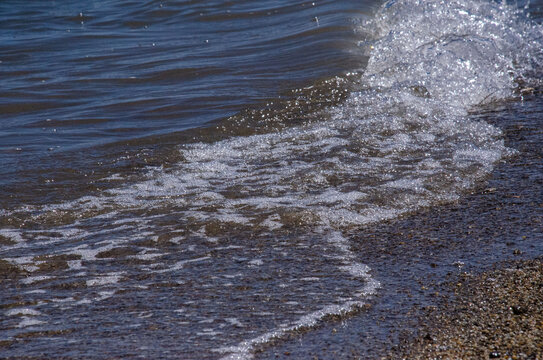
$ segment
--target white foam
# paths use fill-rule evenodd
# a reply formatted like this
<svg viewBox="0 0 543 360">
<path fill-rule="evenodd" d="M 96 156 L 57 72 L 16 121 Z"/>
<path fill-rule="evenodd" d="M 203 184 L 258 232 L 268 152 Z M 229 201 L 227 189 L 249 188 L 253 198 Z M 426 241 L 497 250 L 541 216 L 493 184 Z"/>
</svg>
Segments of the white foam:
<svg viewBox="0 0 543 360">
<path fill-rule="evenodd" d="M 222 332 L 214 330 L 215 329 L 210 328 L 206 328 L 201 332 L 197 332 L 197 335 L 202 336 L 210 336 L 214 337 L 222 334 Z"/>
<path fill-rule="evenodd" d="M 72 297 L 67 297 L 65 298 L 55 298 L 51 299 L 52 302 L 59 303 L 64 303 L 73 302 L 76 300 Z"/>
<path fill-rule="evenodd" d="M 261 259 L 254 259 L 250 261 L 247 263 L 251 266 L 262 266 L 264 263 L 265 262 Z"/>
<path fill-rule="evenodd" d="M 73 270 L 80 270 L 83 268 L 82 264 L 82 260 L 68 260 L 67 263 L 70 269 Z"/>
<path fill-rule="evenodd" d="M 33 289 L 35 290 L 30 290 L 25 293 L 29 294 L 42 294 L 47 293 L 47 291 L 42 289 Z"/>
<path fill-rule="evenodd" d="M 86 285 L 89 287 L 94 286 L 100 286 L 118 283 L 121 279 L 123 274 L 125 274 L 123 272 L 120 272 L 116 273 L 111 273 L 98 277 L 91 279 L 86 281 Z"/>
<path fill-rule="evenodd" d="M 112 180 L 123 180 L 124 178 L 121 174 L 115 173 L 117 174 L 113 174 L 107 177 L 102 178 L 101 180 L 111 181 Z"/>
<path fill-rule="evenodd" d="M 26 317 L 22 317 L 21 320 L 17 326 L 18 328 L 22 328 L 35 326 L 44 324 L 47 322 L 33 318 Z"/>
<path fill-rule="evenodd" d="M 0 229 L 0 235 L 3 236 L 16 243 L 20 243 L 23 242 L 23 239 L 21 235 L 17 230 L 11 229 L 7 229 L 3 228 L 5 229 Z"/>
<path fill-rule="evenodd" d="M 43 275 L 39 275 L 41 276 L 33 276 L 27 277 L 21 280 L 22 283 L 25 284 L 30 284 L 50 279 L 52 278 L 49 276 Z"/>
<path fill-rule="evenodd" d="M 146 253 L 142 253 L 135 255 L 129 256 L 129 258 L 131 258 L 143 260 L 151 260 L 164 255 L 163 253 L 151 252 L 144 252 Z"/>
<path fill-rule="evenodd" d="M 169 268 L 157 271 L 155 272 L 160 273 L 170 272 L 174 271 L 179 270 L 185 267 L 185 265 L 192 263 L 199 262 L 211 259 L 211 257 L 210 256 L 206 256 L 204 257 L 197 258 L 193 259 L 190 259 L 179 261 L 174 264 L 170 267 Z"/>
<path fill-rule="evenodd" d="M 363 279 L 370 279 L 370 275 L 369 273 L 370 269 L 367 265 L 359 263 L 351 263 L 353 264 L 342 266 L 340 266 L 340 270 L 341 270 L 350 274 L 351 276 Z"/>
<path fill-rule="evenodd" d="M 111 297 L 115 294 L 115 291 L 102 291 L 97 294 L 100 295 L 93 300 L 97 301 L 102 301 Z"/>
<path fill-rule="evenodd" d="M 83 305 L 90 304 L 93 302 L 89 299 L 83 299 L 78 301 L 74 304 L 79 305 Z"/>
<path fill-rule="evenodd" d="M 18 265 L 29 264 L 33 262 L 34 256 L 19 256 L 21 257 L 9 258 L 4 258 L 4 260 L 14 265 Z"/>
<path fill-rule="evenodd" d="M 365 303 L 362 299 L 372 296 L 380 286 L 380 283 L 371 277 L 370 269 L 367 265 L 351 260 L 355 257 L 349 247 L 349 240 L 338 231 L 331 231 L 326 227 L 317 227 L 314 232 L 327 238 L 329 243 L 337 249 L 343 255 L 341 258 L 346 265 L 339 266 L 339 270 L 350 274 L 352 277 L 360 279 L 364 286 L 353 291 L 353 297 L 359 300 L 350 299 L 337 304 L 328 305 L 317 311 L 309 313 L 290 323 L 283 324 L 277 329 L 250 340 L 244 341 L 235 346 L 223 347 L 213 351 L 230 354 L 222 358 L 227 360 L 240 359 L 251 359 L 253 349 L 257 346 L 268 342 L 276 338 L 280 338 L 290 332 L 303 328 L 310 328 L 315 326 L 326 317 L 332 315 L 340 315 L 348 313 L 358 307 L 362 307 Z M 316 277 L 299 278 L 300 281 L 319 281 L 320 279 Z M 296 302 L 288 302 L 296 304 Z"/>
<path fill-rule="evenodd" d="M 280 221 L 280 217 L 276 214 L 273 215 L 267 218 L 262 222 L 261 221 L 260 225 L 266 227 L 270 230 L 276 230 L 282 227 L 283 227 L 283 225 Z"/>
<path fill-rule="evenodd" d="M 365 303 L 361 301 L 348 301 L 344 303 L 329 305 L 317 311 L 305 315 L 294 321 L 292 325 L 284 325 L 277 329 L 250 340 L 244 341 L 236 346 L 219 348 L 213 351 L 230 354 L 222 358 L 226 360 L 239 360 L 252 358 L 252 350 L 257 346 L 268 342 L 274 339 L 280 338 L 291 332 L 304 328 L 311 328 L 318 324 L 324 318 L 328 316 L 345 314 L 359 307 L 362 307 Z M 374 281 L 369 281 L 364 287 L 356 292 L 359 296 L 364 297 L 372 295 L 380 285 Z"/>
<path fill-rule="evenodd" d="M 14 308 L 14 309 L 7 310 L 5 314 L 8 316 L 24 315 L 29 316 L 38 316 L 42 314 L 42 313 L 34 309 L 28 308 Z"/>
<path fill-rule="evenodd" d="M 20 268 L 29 272 L 33 272 L 39 270 L 39 267 L 34 265 L 28 264 L 22 264 L 24 265 L 20 265 Z"/>
<path fill-rule="evenodd" d="M 83 245 L 70 249 L 70 253 L 75 254 L 81 256 L 82 260 L 89 261 L 96 260 L 96 257 L 99 253 L 110 250 L 120 244 L 118 243 L 114 244 L 109 244 L 101 247 L 93 248 L 89 248 L 89 245 Z"/>
<path fill-rule="evenodd" d="M 244 326 L 240 321 L 239 319 L 235 318 L 225 318 L 224 320 L 231 324 L 232 325 L 236 327 L 244 327 Z"/>
</svg>

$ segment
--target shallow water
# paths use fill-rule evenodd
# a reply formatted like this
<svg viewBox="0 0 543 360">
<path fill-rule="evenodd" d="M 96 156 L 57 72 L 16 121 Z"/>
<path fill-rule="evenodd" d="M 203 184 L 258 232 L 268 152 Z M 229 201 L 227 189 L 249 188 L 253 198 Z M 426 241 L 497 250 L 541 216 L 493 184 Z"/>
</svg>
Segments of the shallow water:
<svg viewBox="0 0 543 360">
<path fill-rule="evenodd" d="M 403 1 L 385 3 L 324 2 L 285 4 L 164 2 L 92 4 L 85 9 L 39 7 L 31 12 L 7 2 L 0 5 L 4 15 L 0 69 L 6 78 L 1 110 L 0 239 L 3 277 L 1 333 L 6 355 L 98 357 L 121 356 L 207 358 L 249 358 L 255 347 L 314 327 L 335 317 L 347 318 L 356 314 L 382 289 L 379 278 L 366 264 L 376 262 L 353 246 L 351 235 L 361 228 L 461 199 L 488 179 L 496 163 L 514 155 L 516 150 L 505 145 L 499 125 L 477 115 L 485 107 L 540 96 L 543 29 L 525 13 L 537 14 L 538 4 L 527 7 L 478 1 Z"/>
</svg>

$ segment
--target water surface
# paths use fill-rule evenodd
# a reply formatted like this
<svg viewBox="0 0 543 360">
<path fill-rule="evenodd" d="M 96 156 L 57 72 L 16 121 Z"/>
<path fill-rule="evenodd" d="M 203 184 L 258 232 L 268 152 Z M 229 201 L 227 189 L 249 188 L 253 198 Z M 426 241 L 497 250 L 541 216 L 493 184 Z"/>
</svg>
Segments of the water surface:
<svg viewBox="0 0 543 360">
<path fill-rule="evenodd" d="M 250 358 L 255 347 L 313 329 L 324 322 L 357 316 L 382 288 L 378 275 L 366 264 L 375 260 L 356 248 L 352 235 L 356 230 L 456 201 L 486 182 L 495 165 L 516 153 L 505 144 L 499 125 L 477 115 L 481 108 L 540 96 L 542 28 L 535 20 L 541 5 L 524 6 L 484 1 L 402 1 L 388 3 L 341 1 L 305 2 L 89 2 L 82 8 L 56 2 L 31 8 L 9 1 L 1 3 L 0 69 L 4 85 L 0 98 L 0 226 L 2 281 L 2 341 L 7 356 L 127 357 Z"/>
</svg>

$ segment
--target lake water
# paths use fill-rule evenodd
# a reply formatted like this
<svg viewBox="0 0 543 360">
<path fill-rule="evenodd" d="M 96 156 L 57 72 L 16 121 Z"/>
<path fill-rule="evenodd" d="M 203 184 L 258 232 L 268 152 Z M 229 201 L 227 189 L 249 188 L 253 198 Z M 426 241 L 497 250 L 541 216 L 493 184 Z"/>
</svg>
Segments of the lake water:
<svg viewBox="0 0 543 360">
<path fill-rule="evenodd" d="M 510 4 L 486 1 L 298 1 L 152 1 L 23 2 L 6 0 L 0 3 L 0 324 L 0 350 L 4 356 L 72 357 L 251 358 L 256 347 L 315 328 L 337 316 L 347 321 L 383 290 L 379 275 L 366 265 L 370 260 L 353 245 L 352 234 L 363 228 L 457 201 L 486 182 L 497 163 L 515 155 L 518 150 L 505 146 L 502 130 L 479 113 L 506 103 L 527 101 L 527 112 L 543 113 L 541 83 L 543 52 L 542 1 Z"/>
</svg>

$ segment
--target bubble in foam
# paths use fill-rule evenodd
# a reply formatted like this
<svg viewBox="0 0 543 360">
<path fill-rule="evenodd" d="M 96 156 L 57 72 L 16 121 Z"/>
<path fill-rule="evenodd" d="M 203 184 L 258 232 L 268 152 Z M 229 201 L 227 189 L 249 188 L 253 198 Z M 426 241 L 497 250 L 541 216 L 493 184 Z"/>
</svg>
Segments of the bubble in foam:
<svg viewBox="0 0 543 360">
<path fill-rule="evenodd" d="M 387 3 L 366 26 L 377 30 L 375 34 L 376 39 L 365 74 L 366 81 L 373 87 L 402 87 L 411 89 L 413 93 L 437 99 L 451 113 L 463 114 L 470 106 L 511 97 L 519 79 L 527 80 L 527 73 L 535 67 L 541 68 L 541 27 L 527 20 L 521 11 L 502 2 L 454 0 L 444 3 L 436 0 L 427 1 L 400 0 Z"/>
</svg>

